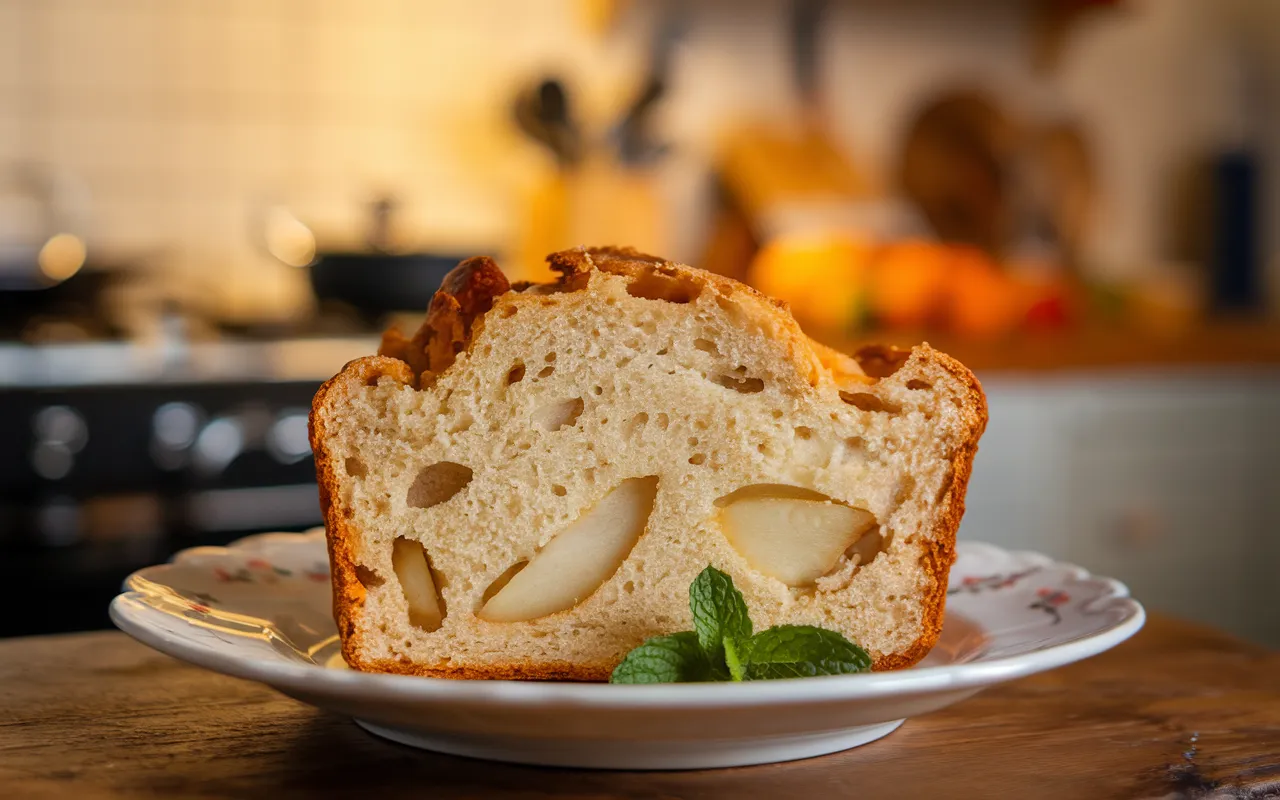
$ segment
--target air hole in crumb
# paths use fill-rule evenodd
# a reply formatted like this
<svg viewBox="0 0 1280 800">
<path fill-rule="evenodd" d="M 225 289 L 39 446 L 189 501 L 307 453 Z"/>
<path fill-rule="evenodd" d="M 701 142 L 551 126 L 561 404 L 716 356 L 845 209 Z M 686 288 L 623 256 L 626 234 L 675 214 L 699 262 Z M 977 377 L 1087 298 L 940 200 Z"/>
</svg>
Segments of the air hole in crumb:
<svg viewBox="0 0 1280 800">
<path fill-rule="evenodd" d="M 696 453 L 688 459 L 688 462 L 693 465 L 701 465 L 705 463 L 706 459 L 705 454 L 700 453 Z"/>
<path fill-rule="evenodd" d="M 510 385 L 519 382 L 524 378 L 526 369 L 523 363 L 518 363 L 507 373 L 507 384 Z"/>
<path fill-rule="evenodd" d="M 656 425 L 662 430 L 666 430 L 669 425 L 669 416 L 664 412 L 660 412 L 656 418 Z"/>
<path fill-rule="evenodd" d="M 467 431 L 474 424 L 474 419 L 470 413 L 464 411 L 459 414 L 451 426 L 447 429 L 449 433 L 458 433 Z"/>
<path fill-rule="evenodd" d="M 537 377 L 539 379 L 548 377 L 554 373 L 555 369 L 553 366 L 547 366 L 538 372 Z"/>
<path fill-rule="evenodd" d="M 657 351 L 655 355 L 661 356 L 666 356 L 669 352 L 669 348 L 665 347 Z"/>
<path fill-rule="evenodd" d="M 657 333 L 657 326 L 653 320 L 643 320 L 639 327 L 646 334 L 651 336 Z"/>
<path fill-rule="evenodd" d="M 898 483 L 895 495 L 895 503 L 899 506 L 903 505 L 914 494 L 916 487 L 916 480 L 910 475 L 904 475 Z"/>
<path fill-rule="evenodd" d="M 549 431 L 557 430 L 574 423 L 583 412 L 584 404 L 582 398 L 571 398 L 543 406 L 535 411 L 533 415 L 533 422 L 543 429 Z"/>
<path fill-rule="evenodd" d="M 911 351 L 881 346 L 872 346 L 861 349 L 853 355 L 866 376 L 874 378 L 886 378 L 892 376 L 899 368 L 905 364 L 911 355 Z"/>
<path fill-rule="evenodd" d="M 812 430 L 806 426 L 797 426 L 794 431 L 797 438 L 803 440 L 809 440 L 812 436 Z"/>
<path fill-rule="evenodd" d="M 709 428 L 709 424 L 706 419 L 702 418 L 695 419 L 693 424 L 696 430 L 705 430 Z"/>
<path fill-rule="evenodd" d="M 784 416 L 784 412 L 779 409 L 775 409 L 771 411 L 771 416 L 775 419 L 780 419 Z"/>
<path fill-rule="evenodd" d="M 711 378 L 713 382 L 723 387 L 745 394 L 752 394 L 762 392 L 764 388 L 764 383 L 762 379 L 758 378 L 743 378 L 739 379 L 729 375 L 721 375 Z"/>
<path fill-rule="evenodd" d="M 648 422 L 650 416 L 645 412 L 640 412 L 632 417 L 627 423 L 626 434 L 629 437 L 633 437 L 640 433 Z"/>
<path fill-rule="evenodd" d="M 883 413 L 896 413 L 900 410 L 897 406 L 882 399 L 873 394 L 864 392 L 854 392 L 840 391 L 839 396 L 842 401 L 863 411 Z"/>
<path fill-rule="evenodd" d="M 371 589 L 383 585 L 384 579 L 375 571 L 363 565 L 358 565 L 354 568 L 357 579 L 365 589 Z"/>
<path fill-rule="evenodd" d="M 696 437 L 689 437 L 686 442 L 691 446 L 695 446 L 699 443 L 699 439 Z"/>
<path fill-rule="evenodd" d="M 345 459 L 344 466 L 348 475 L 355 478 L 364 478 L 367 474 L 367 467 L 362 460 L 356 457 L 349 457 Z"/>
<path fill-rule="evenodd" d="M 421 470 L 409 488 L 406 500 L 408 506 L 416 508 L 429 508 L 449 500 L 465 488 L 471 480 L 473 473 L 471 469 L 463 465 L 451 462 L 443 461 L 427 466 Z"/>
<path fill-rule="evenodd" d="M 719 355 L 718 349 L 715 343 L 711 340 L 703 338 L 697 338 L 694 342 L 695 349 L 714 355 Z"/>
<path fill-rule="evenodd" d="M 552 487 L 553 494 L 557 496 L 562 497 L 567 494 L 567 489 L 562 485 L 557 484 Z"/>
<path fill-rule="evenodd" d="M 699 281 L 678 275 L 666 275 L 655 272 L 638 274 L 627 286 L 628 295 L 642 299 L 659 300 L 680 304 L 686 304 L 696 299 L 703 289 L 703 284 Z"/>
<path fill-rule="evenodd" d="M 481 605 L 487 602 L 503 588 L 530 562 L 523 560 L 512 565 L 496 578 L 482 594 Z"/>
<path fill-rule="evenodd" d="M 509 318 L 514 316 L 517 312 L 517 306 L 511 304 L 503 307 L 500 315 L 504 318 Z"/>
<path fill-rule="evenodd" d="M 850 559 L 857 558 L 859 566 L 864 566 L 874 561 L 876 557 L 888 548 L 888 541 L 882 533 L 881 528 L 877 525 L 865 533 L 846 549 L 845 557 Z"/>
<path fill-rule="evenodd" d="M 628 594 L 633 593 L 635 589 L 635 585 L 633 581 L 627 580 L 623 585 L 623 591 Z"/>
<path fill-rule="evenodd" d="M 544 361 L 548 363 L 552 363 L 556 361 L 557 357 L 557 353 L 553 351 L 548 353 L 544 356 Z"/>
<path fill-rule="evenodd" d="M 913 390 L 928 390 L 933 388 L 931 384 L 922 380 L 916 379 L 910 379 L 907 384 L 907 388 Z"/>
<path fill-rule="evenodd" d="M 592 485 L 595 481 L 595 469 L 589 467 L 584 470 L 583 475 L 585 482 Z"/>
<path fill-rule="evenodd" d="M 603 388 L 597 385 L 593 387 L 592 391 L 594 395 L 598 396 L 603 393 Z"/>
</svg>

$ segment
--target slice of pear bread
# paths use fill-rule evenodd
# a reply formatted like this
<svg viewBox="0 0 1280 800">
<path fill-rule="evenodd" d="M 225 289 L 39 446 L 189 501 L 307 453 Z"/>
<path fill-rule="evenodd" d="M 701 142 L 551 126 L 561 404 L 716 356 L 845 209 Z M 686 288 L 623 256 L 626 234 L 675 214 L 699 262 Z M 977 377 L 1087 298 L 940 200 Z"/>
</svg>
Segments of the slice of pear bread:
<svg viewBox="0 0 1280 800">
<path fill-rule="evenodd" d="M 924 344 L 907 351 L 871 347 L 849 357 L 807 339 L 784 306 L 735 281 L 625 249 L 597 248 L 554 253 L 548 260 L 561 277 L 553 284 L 512 286 L 489 258 L 468 259 L 448 276 L 413 338 L 389 331 L 377 356 L 354 360 L 316 393 L 310 422 L 333 574 L 335 612 L 346 662 L 357 669 L 444 677 L 604 680 L 627 652 L 648 637 L 691 628 L 688 585 L 709 563 L 729 574 L 742 592 L 757 630 L 783 623 L 817 625 L 840 632 L 869 651 L 878 670 L 905 667 L 921 659 L 937 641 L 972 458 L 986 422 L 985 396 L 969 369 Z"/>
</svg>

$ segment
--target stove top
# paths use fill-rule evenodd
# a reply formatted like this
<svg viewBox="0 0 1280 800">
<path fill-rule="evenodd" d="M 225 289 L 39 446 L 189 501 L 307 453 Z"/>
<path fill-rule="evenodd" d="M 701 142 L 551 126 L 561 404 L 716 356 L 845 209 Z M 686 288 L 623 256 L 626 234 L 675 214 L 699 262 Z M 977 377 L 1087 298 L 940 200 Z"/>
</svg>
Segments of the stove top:
<svg viewBox="0 0 1280 800">
<path fill-rule="evenodd" d="M 269 340 L 244 340 L 226 339 L 206 342 L 164 341 L 148 343 L 126 340 L 109 340 L 62 344 L 0 343 L 0 389 L 141 385 L 323 381 L 337 373 L 347 361 L 377 352 L 378 338 L 374 336 L 344 337 L 288 338 Z"/>
</svg>

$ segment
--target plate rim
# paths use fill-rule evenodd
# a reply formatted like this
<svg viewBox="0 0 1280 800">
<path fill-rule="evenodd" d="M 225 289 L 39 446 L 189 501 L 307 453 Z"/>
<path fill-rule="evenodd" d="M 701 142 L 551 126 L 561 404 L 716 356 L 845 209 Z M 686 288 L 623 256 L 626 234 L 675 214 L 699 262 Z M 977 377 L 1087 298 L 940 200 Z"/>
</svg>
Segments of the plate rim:
<svg viewBox="0 0 1280 800">
<path fill-rule="evenodd" d="M 1121 582 L 1033 551 L 1011 550 L 993 544 L 966 540 L 957 543 L 958 550 L 985 552 L 1064 571 L 1071 579 L 1102 582 L 1109 591 L 1095 601 L 1122 609 L 1123 618 L 1104 630 L 1039 650 L 977 661 L 866 674 L 785 679 L 764 682 L 622 685 L 591 683 L 448 679 L 331 669 L 319 665 L 243 658 L 232 653 L 201 647 L 149 623 L 149 616 L 164 613 L 146 604 L 132 587 L 141 570 L 130 575 L 108 609 L 113 623 L 130 637 L 168 656 L 224 675 L 263 683 L 285 692 L 350 700 L 407 701 L 464 704 L 486 703 L 531 708 L 547 705 L 579 704 L 601 709 L 638 710 L 677 706 L 681 708 L 750 707 L 861 700 L 979 688 L 1047 671 L 1105 652 L 1133 636 L 1145 625 L 1146 611 Z M 193 551 L 229 550 L 266 539 L 316 537 L 317 531 L 301 533 L 264 533 L 238 539 L 225 547 L 190 548 L 177 552 L 169 563 L 177 562 Z M 268 630 L 261 635 L 269 639 L 274 635 Z"/>
</svg>

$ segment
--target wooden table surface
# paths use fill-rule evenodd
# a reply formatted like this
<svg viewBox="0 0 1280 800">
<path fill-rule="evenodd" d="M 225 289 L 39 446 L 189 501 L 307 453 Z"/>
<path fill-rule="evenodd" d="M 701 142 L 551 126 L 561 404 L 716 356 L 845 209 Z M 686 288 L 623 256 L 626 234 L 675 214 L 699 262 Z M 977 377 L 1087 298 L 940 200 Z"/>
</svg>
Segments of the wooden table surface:
<svg viewBox="0 0 1280 800">
<path fill-rule="evenodd" d="M 985 797 L 1033 798 L 1280 797 L 1280 654 L 1192 625 L 1156 616 L 1134 639 L 1094 659 L 983 692 L 949 709 L 909 721 L 888 738 L 851 751 L 793 763 L 723 770 L 659 773 L 593 772 L 503 765 L 418 751 L 373 738 L 347 719 L 315 710 L 255 684 L 208 673 L 161 655 L 114 631 L 0 641 L 0 798 L 46 798 L 401 797 L 567 797 L 761 798 Z"/>
</svg>

